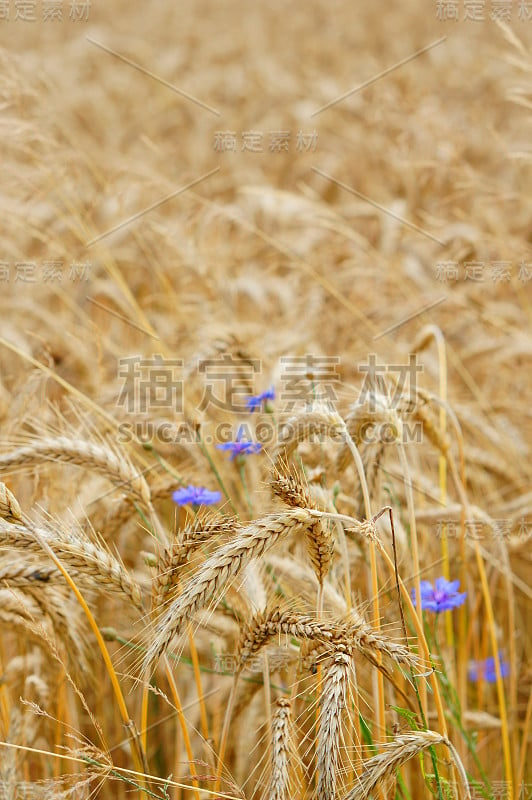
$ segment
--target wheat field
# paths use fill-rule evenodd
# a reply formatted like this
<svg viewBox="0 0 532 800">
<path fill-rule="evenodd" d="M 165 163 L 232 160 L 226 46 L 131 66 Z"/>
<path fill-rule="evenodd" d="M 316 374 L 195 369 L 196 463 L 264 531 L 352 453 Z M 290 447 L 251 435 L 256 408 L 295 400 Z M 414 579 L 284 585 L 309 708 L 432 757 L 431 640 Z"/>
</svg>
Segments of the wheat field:
<svg viewBox="0 0 532 800">
<path fill-rule="evenodd" d="M 532 496 L 530 385 L 532 289 L 531 219 L 532 3 L 524 2 L 349 3 L 345 0 L 248 4 L 241 0 L 164 2 L 0 2 L 0 131 L 0 798 L 129 798 L 285 800 L 527 798 L 532 796 L 531 540 Z"/>
</svg>

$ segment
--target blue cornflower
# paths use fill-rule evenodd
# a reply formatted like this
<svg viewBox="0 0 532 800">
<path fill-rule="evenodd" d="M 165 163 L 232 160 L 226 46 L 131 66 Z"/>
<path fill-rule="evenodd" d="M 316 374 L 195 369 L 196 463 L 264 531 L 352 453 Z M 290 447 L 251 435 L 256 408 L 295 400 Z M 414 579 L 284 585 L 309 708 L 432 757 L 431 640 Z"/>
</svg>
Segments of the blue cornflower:
<svg viewBox="0 0 532 800">
<path fill-rule="evenodd" d="M 436 579 L 434 589 L 430 582 L 426 581 L 421 581 L 420 585 L 421 595 L 421 606 L 423 610 L 428 610 L 438 613 L 456 608 L 464 603 L 467 593 L 457 593 L 460 582 L 459 580 L 452 581 L 448 581 L 443 577 Z M 413 604 L 416 605 L 415 591 L 413 588 L 412 593 Z"/>
<path fill-rule="evenodd" d="M 218 449 L 231 452 L 230 460 L 233 461 L 235 458 L 251 454 L 257 453 L 261 450 L 262 446 L 260 443 L 256 443 L 244 439 L 244 426 L 240 426 L 235 441 L 217 445 Z"/>
<path fill-rule="evenodd" d="M 493 657 L 489 657 L 482 661 L 475 661 L 470 663 L 468 674 L 470 681 L 477 681 L 482 678 L 489 683 L 495 683 L 496 681 L 495 661 Z M 503 660 L 502 655 L 499 651 L 499 656 L 501 675 L 503 678 L 508 676 L 510 671 L 509 664 Z"/>
<path fill-rule="evenodd" d="M 266 409 L 267 407 L 268 401 L 275 399 L 275 390 L 272 385 L 269 389 L 257 395 L 248 397 L 246 404 L 247 409 L 251 412 L 261 408 L 262 404 L 266 402 Z"/>
<path fill-rule="evenodd" d="M 194 506 L 207 505 L 212 505 L 221 501 L 221 493 L 217 491 L 211 491 L 203 487 L 190 485 L 185 488 L 181 488 L 175 491 L 172 496 L 175 503 L 181 506 L 191 504 Z"/>
</svg>

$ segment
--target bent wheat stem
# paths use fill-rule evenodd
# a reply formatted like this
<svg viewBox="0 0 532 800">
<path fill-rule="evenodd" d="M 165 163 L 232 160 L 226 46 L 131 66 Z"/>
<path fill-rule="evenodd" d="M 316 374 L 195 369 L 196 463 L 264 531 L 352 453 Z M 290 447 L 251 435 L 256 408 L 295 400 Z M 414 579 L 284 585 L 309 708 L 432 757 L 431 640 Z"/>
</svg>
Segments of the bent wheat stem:
<svg viewBox="0 0 532 800">
<path fill-rule="evenodd" d="M 349 432 L 344 420 L 341 420 L 342 426 L 342 434 L 353 458 L 362 490 L 366 517 L 368 521 L 372 518 L 371 504 L 368 485 L 361 456 Z M 380 605 L 375 542 L 369 542 L 370 568 L 369 590 L 372 598 L 372 607 L 375 627 L 378 631 L 380 627 Z M 384 678 L 381 672 L 377 671 L 374 675 L 374 689 L 377 717 L 381 736 L 384 736 L 386 728 L 385 716 Z"/>
<path fill-rule="evenodd" d="M 48 543 L 36 530 L 35 537 L 43 549 L 61 572 L 75 595 L 89 623 L 97 642 L 110 678 L 114 693 L 123 723 L 128 733 L 133 760 L 139 773 L 144 774 L 145 759 L 139 737 L 133 730 L 132 723 L 112 661 L 99 628 L 80 590 Z"/>
</svg>

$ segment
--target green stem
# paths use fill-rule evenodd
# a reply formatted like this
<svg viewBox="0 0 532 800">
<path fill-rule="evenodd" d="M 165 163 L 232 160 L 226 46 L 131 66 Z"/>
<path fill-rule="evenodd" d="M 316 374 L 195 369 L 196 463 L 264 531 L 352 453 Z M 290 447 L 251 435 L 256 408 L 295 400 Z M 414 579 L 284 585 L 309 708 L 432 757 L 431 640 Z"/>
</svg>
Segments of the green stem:
<svg viewBox="0 0 532 800">
<path fill-rule="evenodd" d="M 197 442 L 201 451 L 206 458 L 224 495 L 229 503 L 236 517 L 239 517 L 238 512 L 231 499 L 227 491 L 216 466 L 213 461 L 211 456 L 206 446 L 201 438 L 201 433 L 198 429 L 197 434 Z"/>
<path fill-rule="evenodd" d="M 183 477 L 174 471 L 173 469 L 163 457 L 159 455 L 152 445 L 146 444 L 143 448 L 152 453 L 158 462 L 163 468 L 167 472 L 174 477 L 179 484 L 184 486 L 185 484 Z"/>
<path fill-rule="evenodd" d="M 90 765 L 96 766 L 104 770 L 107 774 L 112 776 L 119 780 L 136 788 L 140 792 L 144 793 L 159 800 L 164 800 L 164 795 L 157 794 L 146 788 L 124 775 L 111 768 L 110 768 L 94 759 L 92 759 L 82 754 L 81 759 Z"/>
<path fill-rule="evenodd" d="M 120 644 L 143 653 L 146 653 L 146 648 L 122 637 L 113 632 L 112 639 Z M 234 673 L 211 668 L 200 664 L 198 669 L 202 672 L 228 677 L 234 677 Z M 192 660 L 184 656 L 168 651 L 168 658 L 178 663 L 182 663 L 190 667 L 194 666 Z M 270 682 L 270 687 L 285 694 L 290 694 L 289 690 L 285 687 Z M 252 678 L 239 677 L 242 681 L 258 685 L 263 685 L 263 681 L 256 680 Z"/>
<path fill-rule="evenodd" d="M 478 769 L 485 788 L 489 794 L 490 786 L 489 780 L 482 766 L 477 754 L 472 739 L 462 725 L 462 712 L 456 692 L 452 691 L 438 639 L 437 632 L 437 624 L 439 615 L 437 614 L 435 618 L 434 631 L 434 641 L 433 643 L 441 665 L 441 670 L 436 671 L 444 677 L 438 679 L 441 686 L 450 709 L 455 724 L 467 744 L 470 753 Z"/>
<path fill-rule="evenodd" d="M 253 517 L 253 508 L 249 493 L 246 479 L 245 474 L 245 460 L 241 460 L 239 463 L 239 469 L 240 477 L 244 491 L 251 517 Z"/>
</svg>

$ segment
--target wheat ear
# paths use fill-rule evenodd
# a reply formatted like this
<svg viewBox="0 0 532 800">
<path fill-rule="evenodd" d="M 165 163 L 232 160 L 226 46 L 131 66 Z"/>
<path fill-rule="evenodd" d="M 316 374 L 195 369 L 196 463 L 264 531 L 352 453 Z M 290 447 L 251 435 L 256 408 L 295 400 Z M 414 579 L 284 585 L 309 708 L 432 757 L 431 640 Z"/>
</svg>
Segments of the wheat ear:
<svg viewBox="0 0 532 800">
<path fill-rule="evenodd" d="M 100 587 L 126 595 L 138 609 L 142 608 L 141 590 L 120 561 L 106 550 L 81 537 L 71 537 L 67 539 L 42 528 L 33 527 L 31 523 L 21 524 L 8 523 L 0 519 L 0 545 L 37 554 L 42 555 L 42 548 L 39 542 L 40 537 L 50 545 L 58 557 L 70 567 L 78 571 L 85 577 L 90 576 L 93 580 L 93 586 Z"/>
<path fill-rule="evenodd" d="M 193 614 L 204 606 L 206 602 L 242 570 L 252 559 L 260 557 L 272 547 L 292 532 L 303 530 L 315 521 L 312 511 L 303 509 L 292 509 L 284 512 L 271 514 L 253 522 L 241 530 L 237 536 L 214 552 L 187 583 L 179 597 L 172 603 L 156 627 L 154 639 L 148 648 L 144 662 L 144 671 L 149 672 L 167 648 L 172 638 L 181 633 Z"/>
<path fill-rule="evenodd" d="M 317 746 L 317 762 L 318 780 L 316 794 L 316 800 L 333 800 L 336 796 L 336 789 L 340 752 L 340 740 L 342 725 L 342 715 L 346 706 L 348 689 L 349 676 L 351 668 L 351 657 L 348 649 L 343 647 L 335 652 L 331 662 L 324 671 L 322 690 L 320 698 L 319 727 Z"/>
<path fill-rule="evenodd" d="M 273 455 L 273 460 L 276 467 L 280 468 L 287 463 L 290 456 L 296 449 L 301 442 L 308 440 L 316 435 L 328 436 L 334 439 L 340 439 L 343 433 L 341 421 L 336 412 L 331 411 L 325 404 L 317 403 L 310 410 L 301 412 L 288 420 L 280 430 L 278 444 Z"/>
<path fill-rule="evenodd" d="M 19 504 L 15 497 L 3 482 L 0 482 L 0 518 L 4 519 L 8 522 L 12 522 L 14 523 L 22 521 L 22 512 Z"/>
<path fill-rule="evenodd" d="M 290 722 L 291 702 L 285 698 L 281 698 L 276 703 L 277 707 L 272 720 L 272 769 L 270 781 L 266 796 L 267 800 L 287 800 L 290 792 L 290 774 L 289 767 L 290 745 Z"/>
<path fill-rule="evenodd" d="M 80 439 L 71 439 L 61 436 L 59 437 L 42 439 L 31 444 L 0 455 L 0 469 L 5 471 L 49 461 L 71 464 L 92 469 L 108 478 L 115 485 L 126 488 L 146 505 L 150 506 L 150 490 L 143 476 L 137 472 L 129 460 L 122 454 L 117 454 L 112 448 Z"/>
<path fill-rule="evenodd" d="M 321 520 L 317 521 L 305 531 L 305 541 L 310 559 L 320 586 L 322 587 L 330 566 L 333 549 L 333 539 L 330 531 Z M 319 509 L 312 499 L 309 491 L 303 484 L 301 478 L 287 467 L 283 472 L 278 466 L 274 466 L 270 485 L 274 494 L 290 507 L 309 508 Z"/>
<path fill-rule="evenodd" d="M 176 541 L 166 548 L 157 565 L 157 573 L 154 578 L 152 587 L 153 609 L 160 607 L 167 598 L 169 592 L 177 585 L 180 569 L 187 561 L 191 553 L 197 546 L 210 540 L 214 535 L 235 532 L 241 526 L 235 517 L 223 517 L 214 514 L 199 516 L 189 525 L 180 531 Z"/>
<path fill-rule="evenodd" d="M 396 770 L 413 757 L 429 747 L 440 744 L 444 744 L 449 748 L 461 779 L 463 796 L 469 800 L 471 797 L 464 768 L 454 748 L 446 737 L 433 731 L 427 730 L 408 733 L 398 737 L 392 742 L 383 747 L 383 751 L 365 762 L 363 773 L 358 777 L 356 786 L 342 800 L 361 800 L 368 798 L 379 782 L 394 775 Z"/>
</svg>

